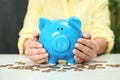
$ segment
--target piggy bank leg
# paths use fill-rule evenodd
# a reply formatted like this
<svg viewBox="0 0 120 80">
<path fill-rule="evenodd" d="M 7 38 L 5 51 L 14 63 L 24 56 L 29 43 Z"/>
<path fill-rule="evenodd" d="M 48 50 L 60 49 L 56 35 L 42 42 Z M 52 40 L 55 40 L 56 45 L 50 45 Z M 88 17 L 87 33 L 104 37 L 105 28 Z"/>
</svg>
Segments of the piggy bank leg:
<svg viewBox="0 0 120 80">
<path fill-rule="evenodd" d="M 67 60 L 68 65 L 74 65 L 75 61 L 74 58 L 71 58 Z"/>
<path fill-rule="evenodd" d="M 49 58 L 49 65 L 56 65 L 56 64 L 58 60 L 53 57 L 54 58 Z"/>
</svg>

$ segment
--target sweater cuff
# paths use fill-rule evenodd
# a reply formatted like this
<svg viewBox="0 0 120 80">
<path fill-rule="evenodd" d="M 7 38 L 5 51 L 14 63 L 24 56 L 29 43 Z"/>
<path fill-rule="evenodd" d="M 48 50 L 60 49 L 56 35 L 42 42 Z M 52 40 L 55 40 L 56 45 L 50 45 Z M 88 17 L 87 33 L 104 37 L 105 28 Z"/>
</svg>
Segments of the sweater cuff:
<svg viewBox="0 0 120 80">
<path fill-rule="evenodd" d="M 98 37 L 102 37 L 106 39 L 107 43 L 107 48 L 105 52 L 106 53 L 110 53 L 113 47 L 114 43 L 114 36 L 110 36 L 108 35 L 110 34 L 106 35 L 102 33 L 97 34 L 99 33 L 95 34 L 92 34 L 92 38 L 94 39 Z"/>
<path fill-rule="evenodd" d="M 22 35 L 22 37 L 19 37 L 18 44 L 18 49 L 20 54 L 24 54 L 24 47 L 23 49 L 24 41 L 28 38 L 32 38 L 32 35 L 30 34 L 25 34 L 27 35 Z"/>
</svg>

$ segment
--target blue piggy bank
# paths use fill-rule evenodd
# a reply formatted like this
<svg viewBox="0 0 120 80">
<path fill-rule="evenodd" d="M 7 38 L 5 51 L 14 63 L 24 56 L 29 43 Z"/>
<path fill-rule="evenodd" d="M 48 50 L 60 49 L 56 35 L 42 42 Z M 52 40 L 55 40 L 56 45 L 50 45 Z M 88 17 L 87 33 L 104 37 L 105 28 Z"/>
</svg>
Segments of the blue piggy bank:
<svg viewBox="0 0 120 80">
<path fill-rule="evenodd" d="M 76 17 L 70 17 L 69 19 L 63 20 L 51 20 L 44 18 L 40 18 L 39 22 L 39 26 L 40 34 L 39 40 L 43 45 L 44 47 L 47 51 L 49 55 L 49 61 L 48 59 L 49 64 L 51 64 L 55 65 L 58 61 L 59 60 L 67 60 L 65 61 L 69 64 L 74 64 L 75 62 L 74 57 L 74 53 L 73 55 L 72 51 L 74 48 L 75 44 L 77 41 L 77 39 L 82 37 L 82 33 L 80 27 L 81 29 L 81 21 Z"/>
</svg>

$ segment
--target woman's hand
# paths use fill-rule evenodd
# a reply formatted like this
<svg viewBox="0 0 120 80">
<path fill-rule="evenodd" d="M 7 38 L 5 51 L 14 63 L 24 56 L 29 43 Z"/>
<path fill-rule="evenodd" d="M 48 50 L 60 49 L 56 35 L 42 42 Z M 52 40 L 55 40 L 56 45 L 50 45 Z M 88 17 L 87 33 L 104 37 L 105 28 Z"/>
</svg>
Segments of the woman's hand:
<svg viewBox="0 0 120 80">
<path fill-rule="evenodd" d="M 91 61 L 93 58 L 97 57 L 97 53 L 99 48 L 99 45 L 95 42 L 96 41 L 91 39 L 91 34 L 89 33 L 85 33 L 84 35 L 83 33 L 83 38 L 80 38 L 78 39 L 76 44 L 75 45 L 75 50 L 74 48 L 73 53 L 75 56 L 74 57 L 76 62 L 78 63 L 87 62 Z"/>
<path fill-rule="evenodd" d="M 30 59 L 36 63 L 41 63 L 49 61 L 48 60 L 48 54 L 44 48 L 43 48 L 42 44 L 38 41 L 39 33 L 38 32 L 34 32 L 33 34 L 33 38 L 31 39 L 26 39 L 24 43 L 24 51 L 25 55 L 27 55 Z"/>
</svg>

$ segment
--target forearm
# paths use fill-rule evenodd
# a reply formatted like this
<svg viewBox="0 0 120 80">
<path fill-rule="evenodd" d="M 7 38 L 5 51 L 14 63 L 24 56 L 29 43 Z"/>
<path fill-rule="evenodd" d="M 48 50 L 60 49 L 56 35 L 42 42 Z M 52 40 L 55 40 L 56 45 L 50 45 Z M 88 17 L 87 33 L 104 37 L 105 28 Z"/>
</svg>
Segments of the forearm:
<svg viewBox="0 0 120 80">
<path fill-rule="evenodd" d="M 107 47 L 107 42 L 104 38 L 100 37 L 101 38 L 96 38 L 95 41 L 99 46 L 97 53 L 98 55 L 101 54 L 102 54 L 106 51 Z"/>
</svg>

